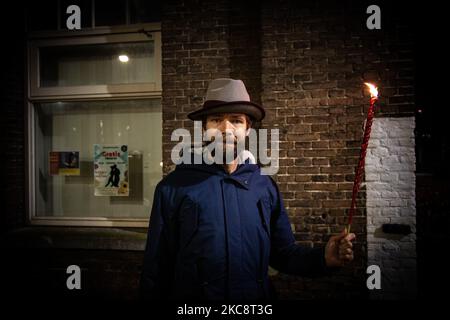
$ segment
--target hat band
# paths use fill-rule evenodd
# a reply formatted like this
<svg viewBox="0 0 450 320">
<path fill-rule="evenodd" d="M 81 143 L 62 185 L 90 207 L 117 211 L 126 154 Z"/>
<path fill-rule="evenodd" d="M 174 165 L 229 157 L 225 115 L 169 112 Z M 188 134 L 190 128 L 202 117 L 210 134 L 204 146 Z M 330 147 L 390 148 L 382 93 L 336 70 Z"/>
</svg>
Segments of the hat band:
<svg viewBox="0 0 450 320">
<path fill-rule="evenodd" d="M 207 109 L 221 105 L 240 104 L 252 104 L 250 105 L 254 104 L 248 101 L 230 101 L 212 100 L 206 100 L 203 105 L 203 109 Z"/>
</svg>

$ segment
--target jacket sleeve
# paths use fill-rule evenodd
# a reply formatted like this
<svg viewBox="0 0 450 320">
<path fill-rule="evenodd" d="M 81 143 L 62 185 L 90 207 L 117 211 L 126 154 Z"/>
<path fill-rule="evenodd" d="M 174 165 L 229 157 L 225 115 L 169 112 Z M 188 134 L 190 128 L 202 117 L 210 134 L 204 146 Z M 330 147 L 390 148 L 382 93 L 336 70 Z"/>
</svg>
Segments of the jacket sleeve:
<svg viewBox="0 0 450 320">
<path fill-rule="evenodd" d="M 155 190 L 148 231 L 144 261 L 140 284 L 140 294 L 142 299 L 165 299 L 169 298 L 170 290 L 172 284 L 174 263 L 173 265 L 168 218 L 164 209 L 163 193 L 159 184 Z"/>
<path fill-rule="evenodd" d="M 329 274 L 332 269 L 326 267 L 324 248 L 313 248 L 296 244 L 287 213 L 285 209 L 281 195 L 275 182 L 270 179 L 275 190 L 273 196 L 273 202 L 271 216 L 271 244 L 270 265 L 277 270 L 284 273 L 309 277 L 312 277 Z"/>
</svg>

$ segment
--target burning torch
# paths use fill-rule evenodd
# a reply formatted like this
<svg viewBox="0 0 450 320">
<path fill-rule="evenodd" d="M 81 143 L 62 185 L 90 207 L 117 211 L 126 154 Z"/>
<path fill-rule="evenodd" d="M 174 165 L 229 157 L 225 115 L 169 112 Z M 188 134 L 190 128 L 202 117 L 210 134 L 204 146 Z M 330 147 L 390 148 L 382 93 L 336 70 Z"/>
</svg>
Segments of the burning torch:
<svg viewBox="0 0 450 320">
<path fill-rule="evenodd" d="M 368 112 L 364 130 L 364 134 L 363 141 L 361 147 L 360 155 L 358 165 L 356 169 L 352 193 L 352 199 L 348 217 L 348 221 L 346 231 L 347 234 L 350 233 L 350 230 L 355 209 L 356 202 L 356 198 L 360 187 L 362 173 L 364 169 L 365 162 L 365 158 L 370 136 L 371 128 L 373 120 L 374 114 L 374 106 L 378 98 L 378 92 L 377 87 L 369 83 L 364 84 L 369 87 L 371 97 L 370 100 L 370 106 Z"/>
</svg>

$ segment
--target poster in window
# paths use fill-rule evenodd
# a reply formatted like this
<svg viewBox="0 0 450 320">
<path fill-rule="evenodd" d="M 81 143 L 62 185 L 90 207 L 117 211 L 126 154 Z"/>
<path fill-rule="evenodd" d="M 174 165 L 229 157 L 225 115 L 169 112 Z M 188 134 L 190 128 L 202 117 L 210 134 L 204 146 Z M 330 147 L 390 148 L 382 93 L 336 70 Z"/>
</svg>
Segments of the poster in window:
<svg viewBox="0 0 450 320">
<path fill-rule="evenodd" d="M 50 151 L 49 154 L 49 171 L 50 175 L 67 176 L 79 176 L 80 172 L 79 151 Z"/>
<path fill-rule="evenodd" d="M 129 196 L 128 151 L 127 145 L 104 145 L 94 144 L 94 196 Z"/>
</svg>

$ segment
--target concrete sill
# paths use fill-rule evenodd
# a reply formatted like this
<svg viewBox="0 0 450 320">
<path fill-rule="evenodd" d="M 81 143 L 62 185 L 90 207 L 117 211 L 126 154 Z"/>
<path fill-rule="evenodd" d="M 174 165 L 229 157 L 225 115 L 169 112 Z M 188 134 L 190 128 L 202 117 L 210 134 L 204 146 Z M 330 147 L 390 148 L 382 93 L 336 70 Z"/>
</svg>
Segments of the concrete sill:
<svg viewBox="0 0 450 320">
<path fill-rule="evenodd" d="M 35 226 L 17 229 L 6 234 L 2 238 L 2 247 L 12 249 L 32 249 L 36 248 L 41 249 L 45 248 L 64 249 L 81 249 L 104 250 L 123 250 L 144 251 L 147 235 L 147 229 L 136 229 L 130 230 L 118 228 L 62 227 L 33 227 Z"/>
</svg>

